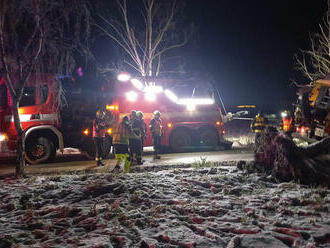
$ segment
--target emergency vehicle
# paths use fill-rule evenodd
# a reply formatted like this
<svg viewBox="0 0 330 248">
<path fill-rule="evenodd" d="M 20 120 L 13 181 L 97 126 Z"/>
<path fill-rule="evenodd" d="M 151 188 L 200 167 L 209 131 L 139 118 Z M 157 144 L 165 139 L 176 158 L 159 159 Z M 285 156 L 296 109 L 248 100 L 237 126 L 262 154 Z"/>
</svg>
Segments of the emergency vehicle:
<svg viewBox="0 0 330 248">
<path fill-rule="evenodd" d="M 30 77 L 26 85 L 19 109 L 19 113 L 22 126 L 26 134 L 26 159 L 31 165 L 51 160 L 56 156 L 56 150 L 62 151 L 66 147 L 73 147 L 79 149 L 93 159 L 95 152 L 92 137 L 92 120 L 94 119 L 96 110 L 102 106 L 113 113 L 117 120 L 126 115 L 130 115 L 131 110 L 138 110 L 144 112 L 144 120 L 147 126 L 152 118 L 154 110 L 158 110 L 162 113 L 163 127 L 162 146 L 171 148 L 173 152 L 191 148 L 200 147 L 211 149 L 231 146 L 223 138 L 225 130 L 221 111 L 212 97 L 198 97 L 180 98 L 171 90 L 152 83 L 145 85 L 136 79 L 131 79 L 124 82 L 118 80 L 105 87 L 87 80 L 86 85 L 70 80 L 60 80 L 52 74 L 38 74 Z M 11 111 L 12 101 L 5 83 L 4 78 L 0 78 L 0 154 L 15 153 L 17 146 L 17 136 Z M 105 145 L 105 153 L 109 153 L 111 146 L 111 137 L 112 129 L 109 127 Z M 147 136 L 143 146 L 152 146 L 152 138 L 148 128 Z"/>
<path fill-rule="evenodd" d="M 112 105 L 108 105 L 107 109 L 113 111 L 119 120 L 125 116 L 129 116 L 132 110 L 142 111 L 144 115 L 144 120 L 148 128 L 147 136 L 144 142 L 144 146 L 152 146 L 152 137 L 149 128 L 149 122 L 153 117 L 153 113 L 156 109 L 161 112 L 163 131 L 161 142 L 162 148 L 170 148 L 173 152 L 196 148 L 214 149 L 220 147 L 227 148 L 231 146 L 231 142 L 227 142 L 222 138 L 225 132 L 222 113 L 214 98 L 210 95 L 202 97 L 198 96 L 191 97 L 191 91 L 189 97 L 181 97 L 175 93 L 175 89 L 166 88 L 166 79 L 159 79 L 155 82 L 151 81 L 142 83 L 142 80 L 132 78 L 127 74 L 120 74 L 111 86 L 113 92 Z"/>
<path fill-rule="evenodd" d="M 22 127 L 26 134 L 26 160 L 31 164 L 35 164 L 51 160 L 55 157 L 57 150 L 63 151 L 64 147 L 73 147 L 89 154 L 93 154 L 94 146 L 91 138 L 83 134 L 87 134 L 86 127 L 91 127 L 92 123 L 97 107 L 103 104 L 99 99 L 103 100 L 101 90 L 93 84 L 89 87 L 72 80 L 60 79 L 52 74 L 39 74 L 31 76 L 25 87 L 22 99 L 20 103 L 19 112 Z M 3 76 L 0 82 L 0 152 L 2 156 L 6 156 L 15 155 L 17 147 L 17 134 L 11 112 L 12 101 Z M 106 142 L 108 145 L 111 139 L 107 137 Z M 109 151 L 110 146 L 105 145 Z"/>
<path fill-rule="evenodd" d="M 319 140 L 330 135 L 330 79 L 324 79 L 322 80 L 317 80 L 311 83 L 302 87 L 297 91 L 297 95 L 298 95 L 296 104 L 294 104 L 295 108 L 294 117 L 296 128 L 296 137 L 301 137 L 311 143 L 315 141 L 315 140 Z"/>
</svg>

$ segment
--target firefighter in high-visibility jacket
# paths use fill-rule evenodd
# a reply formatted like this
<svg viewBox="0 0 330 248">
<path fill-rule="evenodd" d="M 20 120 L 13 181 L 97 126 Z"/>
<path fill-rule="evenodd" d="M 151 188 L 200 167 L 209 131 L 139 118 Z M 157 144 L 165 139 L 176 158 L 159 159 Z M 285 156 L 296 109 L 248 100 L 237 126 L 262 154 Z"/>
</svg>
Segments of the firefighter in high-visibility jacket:
<svg viewBox="0 0 330 248">
<path fill-rule="evenodd" d="M 97 163 L 97 166 L 104 166 L 104 164 L 102 160 L 105 156 L 104 151 L 104 142 L 106 131 L 106 121 L 105 119 L 106 115 L 104 111 L 102 110 L 97 110 L 96 114 L 96 118 L 93 121 L 93 138 L 95 147 L 96 155 L 95 159 Z"/>
<path fill-rule="evenodd" d="M 259 112 L 254 119 L 250 126 L 252 130 L 255 134 L 255 142 L 254 149 L 255 155 L 264 153 L 263 152 L 263 133 L 266 128 L 268 124 L 268 119 L 264 116 L 262 112 Z"/>
<path fill-rule="evenodd" d="M 285 134 L 289 137 L 291 138 L 294 131 L 294 120 L 290 111 L 286 110 L 287 111 L 282 112 L 281 117 L 282 115 L 282 129 Z"/>
<path fill-rule="evenodd" d="M 115 159 L 117 160 L 115 168 L 120 168 L 120 164 L 124 161 L 124 172 L 127 173 L 130 171 L 130 167 L 131 163 L 129 157 L 130 157 L 129 152 L 129 138 L 131 134 L 132 131 L 129 123 L 129 119 L 127 116 L 123 117 L 122 121 L 118 123 L 114 126 L 113 135 L 113 140 L 112 140 L 115 151 Z"/>
<path fill-rule="evenodd" d="M 155 111 L 154 112 L 154 117 L 150 122 L 150 123 L 149 127 L 152 134 L 153 139 L 154 153 L 154 159 L 160 159 L 160 156 L 158 155 L 160 151 L 161 143 L 161 138 L 163 130 L 162 129 L 162 122 L 161 117 L 160 119 L 161 113 L 157 110 Z"/>
<path fill-rule="evenodd" d="M 132 128 L 132 133 L 130 137 L 129 142 L 130 153 L 131 157 L 130 158 L 132 164 L 136 158 L 136 160 L 137 164 L 140 165 L 142 164 L 142 149 L 141 151 L 142 143 L 142 139 L 141 141 L 143 125 L 141 121 L 137 116 L 137 111 L 135 115 L 136 116 L 131 116 L 130 123 L 130 124 Z"/>
</svg>

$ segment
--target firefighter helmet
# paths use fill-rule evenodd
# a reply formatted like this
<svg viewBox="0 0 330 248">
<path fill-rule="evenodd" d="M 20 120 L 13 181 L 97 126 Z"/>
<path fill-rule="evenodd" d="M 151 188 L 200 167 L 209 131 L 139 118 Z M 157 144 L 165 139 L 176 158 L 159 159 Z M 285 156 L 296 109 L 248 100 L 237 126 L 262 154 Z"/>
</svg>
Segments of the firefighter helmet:
<svg viewBox="0 0 330 248">
<path fill-rule="evenodd" d="M 287 118 L 291 117 L 291 112 L 289 110 L 285 110 L 285 111 L 281 113 L 281 115 L 283 118 Z"/>
<path fill-rule="evenodd" d="M 138 118 L 138 119 L 142 119 L 143 117 L 143 112 L 142 111 L 138 111 L 137 110 L 136 115 Z"/>
<path fill-rule="evenodd" d="M 157 116 L 160 117 L 161 115 L 161 113 L 157 110 L 155 110 L 153 114 L 155 115 L 153 116 Z"/>
<path fill-rule="evenodd" d="M 137 117 L 137 111 L 136 110 L 132 110 L 130 115 L 130 119 L 133 119 Z"/>
<path fill-rule="evenodd" d="M 101 119 L 103 119 L 106 115 L 104 111 L 99 109 L 99 110 L 96 111 L 96 118 Z"/>
</svg>

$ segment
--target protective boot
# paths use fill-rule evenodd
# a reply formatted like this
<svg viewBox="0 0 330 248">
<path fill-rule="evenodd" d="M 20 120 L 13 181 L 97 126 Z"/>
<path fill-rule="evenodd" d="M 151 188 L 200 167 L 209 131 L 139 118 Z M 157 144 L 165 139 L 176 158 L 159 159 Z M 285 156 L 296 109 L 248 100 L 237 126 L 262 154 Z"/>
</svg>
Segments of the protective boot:
<svg viewBox="0 0 330 248">
<path fill-rule="evenodd" d="M 115 154 L 116 164 L 114 168 L 118 170 L 120 169 L 120 165 L 123 160 L 123 154 Z"/>
<path fill-rule="evenodd" d="M 142 159 L 142 158 L 141 154 L 137 154 L 137 163 L 138 165 L 142 165 L 143 164 Z"/>
<path fill-rule="evenodd" d="M 154 154 L 154 157 L 152 158 L 156 159 L 160 159 L 161 158 L 156 151 Z"/>
<path fill-rule="evenodd" d="M 97 157 L 95 158 L 96 162 L 96 165 L 99 166 L 103 166 L 106 165 L 102 162 L 102 158 L 101 157 Z"/>
<path fill-rule="evenodd" d="M 129 160 L 129 156 L 128 154 L 126 154 L 122 156 L 125 156 L 124 171 L 124 173 L 129 173 L 130 171 L 131 161 Z"/>
</svg>

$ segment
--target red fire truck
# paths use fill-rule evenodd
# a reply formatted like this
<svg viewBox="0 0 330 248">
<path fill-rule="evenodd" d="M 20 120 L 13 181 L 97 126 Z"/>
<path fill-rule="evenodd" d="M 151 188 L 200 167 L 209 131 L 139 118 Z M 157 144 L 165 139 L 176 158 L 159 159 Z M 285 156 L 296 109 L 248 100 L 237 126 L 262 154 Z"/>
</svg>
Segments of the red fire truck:
<svg viewBox="0 0 330 248">
<path fill-rule="evenodd" d="M 127 74 L 121 74 L 111 87 L 113 92 L 115 92 L 114 96 L 112 100 L 112 105 L 108 105 L 107 109 L 111 110 L 121 118 L 126 115 L 129 116 L 132 110 L 142 111 L 144 115 L 144 120 L 148 128 L 150 120 L 153 118 L 153 112 L 158 109 L 161 113 L 161 117 L 163 122 L 163 134 L 161 144 L 163 148 L 171 148 L 172 151 L 179 151 L 196 148 L 213 149 L 222 146 L 226 148 L 231 145 L 223 139 L 223 134 L 225 133 L 221 110 L 217 105 L 212 97 L 208 96 L 179 97 L 175 92 L 175 88 L 171 90 L 160 85 L 166 85 L 166 79 L 161 80 L 157 80 L 157 83 L 153 82 L 143 83 L 140 80 L 132 78 Z M 152 146 L 152 139 L 151 134 L 148 130 L 146 139 L 144 143 L 145 146 Z"/>
<path fill-rule="evenodd" d="M 95 85 L 89 88 L 72 80 L 60 80 L 52 74 L 40 74 L 31 76 L 25 87 L 22 99 L 20 103 L 19 114 L 22 126 L 26 134 L 26 158 L 29 163 L 35 164 L 51 160 L 55 157 L 57 150 L 63 151 L 64 147 L 74 147 L 90 153 L 93 149 L 92 138 L 82 134 L 86 131 L 86 127 L 90 128 L 97 108 L 103 104 L 100 100 L 102 100 L 101 90 L 95 90 Z M 11 112 L 12 101 L 5 83 L 4 78 L 1 78 L 0 85 L 0 153 L 4 156 L 14 154 L 17 147 L 17 133 L 14 126 L 14 121 Z M 111 141 L 108 136 L 107 141 Z M 109 150 L 111 146 L 107 146 Z"/>
<path fill-rule="evenodd" d="M 95 115 L 95 111 L 102 106 L 113 112 L 118 119 L 129 114 L 133 110 L 141 110 L 144 114 L 144 119 L 147 125 L 152 118 L 154 110 L 159 110 L 162 114 L 164 133 L 162 140 L 162 146 L 171 148 L 174 152 L 186 149 L 199 147 L 208 148 L 225 147 L 230 145 L 223 140 L 224 128 L 221 111 L 212 97 L 196 97 L 180 98 L 172 91 L 154 83 L 142 84 L 138 79 L 130 79 L 125 82 L 116 81 L 109 87 L 105 87 L 87 80 L 87 84 L 80 84 L 71 80 L 58 80 L 53 74 L 44 74 L 31 77 L 25 88 L 19 111 L 22 126 L 26 133 L 26 147 L 27 161 L 32 164 L 48 161 L 55 157 L 57 150 L 63 151 L 64 147 L 73 147 L 77 148 L 93 157 L 94 153 L 94 147 L 91 136 L 92 130 L 92 121 Z M 11 106 L 12 102 L 3 77 L 0 82 L 0 153 L 15 152 L 17 145 L 17 137 L 11 112 Z M 106 152 L 110 152 L 111 142 L 111 137 L 108 135 L 105 146 Z M 145 146 L 152 146 L 152 139 L 148 130 Z M 110 127 L 107 133 L 111 134 L 112 129 Z M 65 91 L 65 100 L 61 99 Z"/>
</svg>

